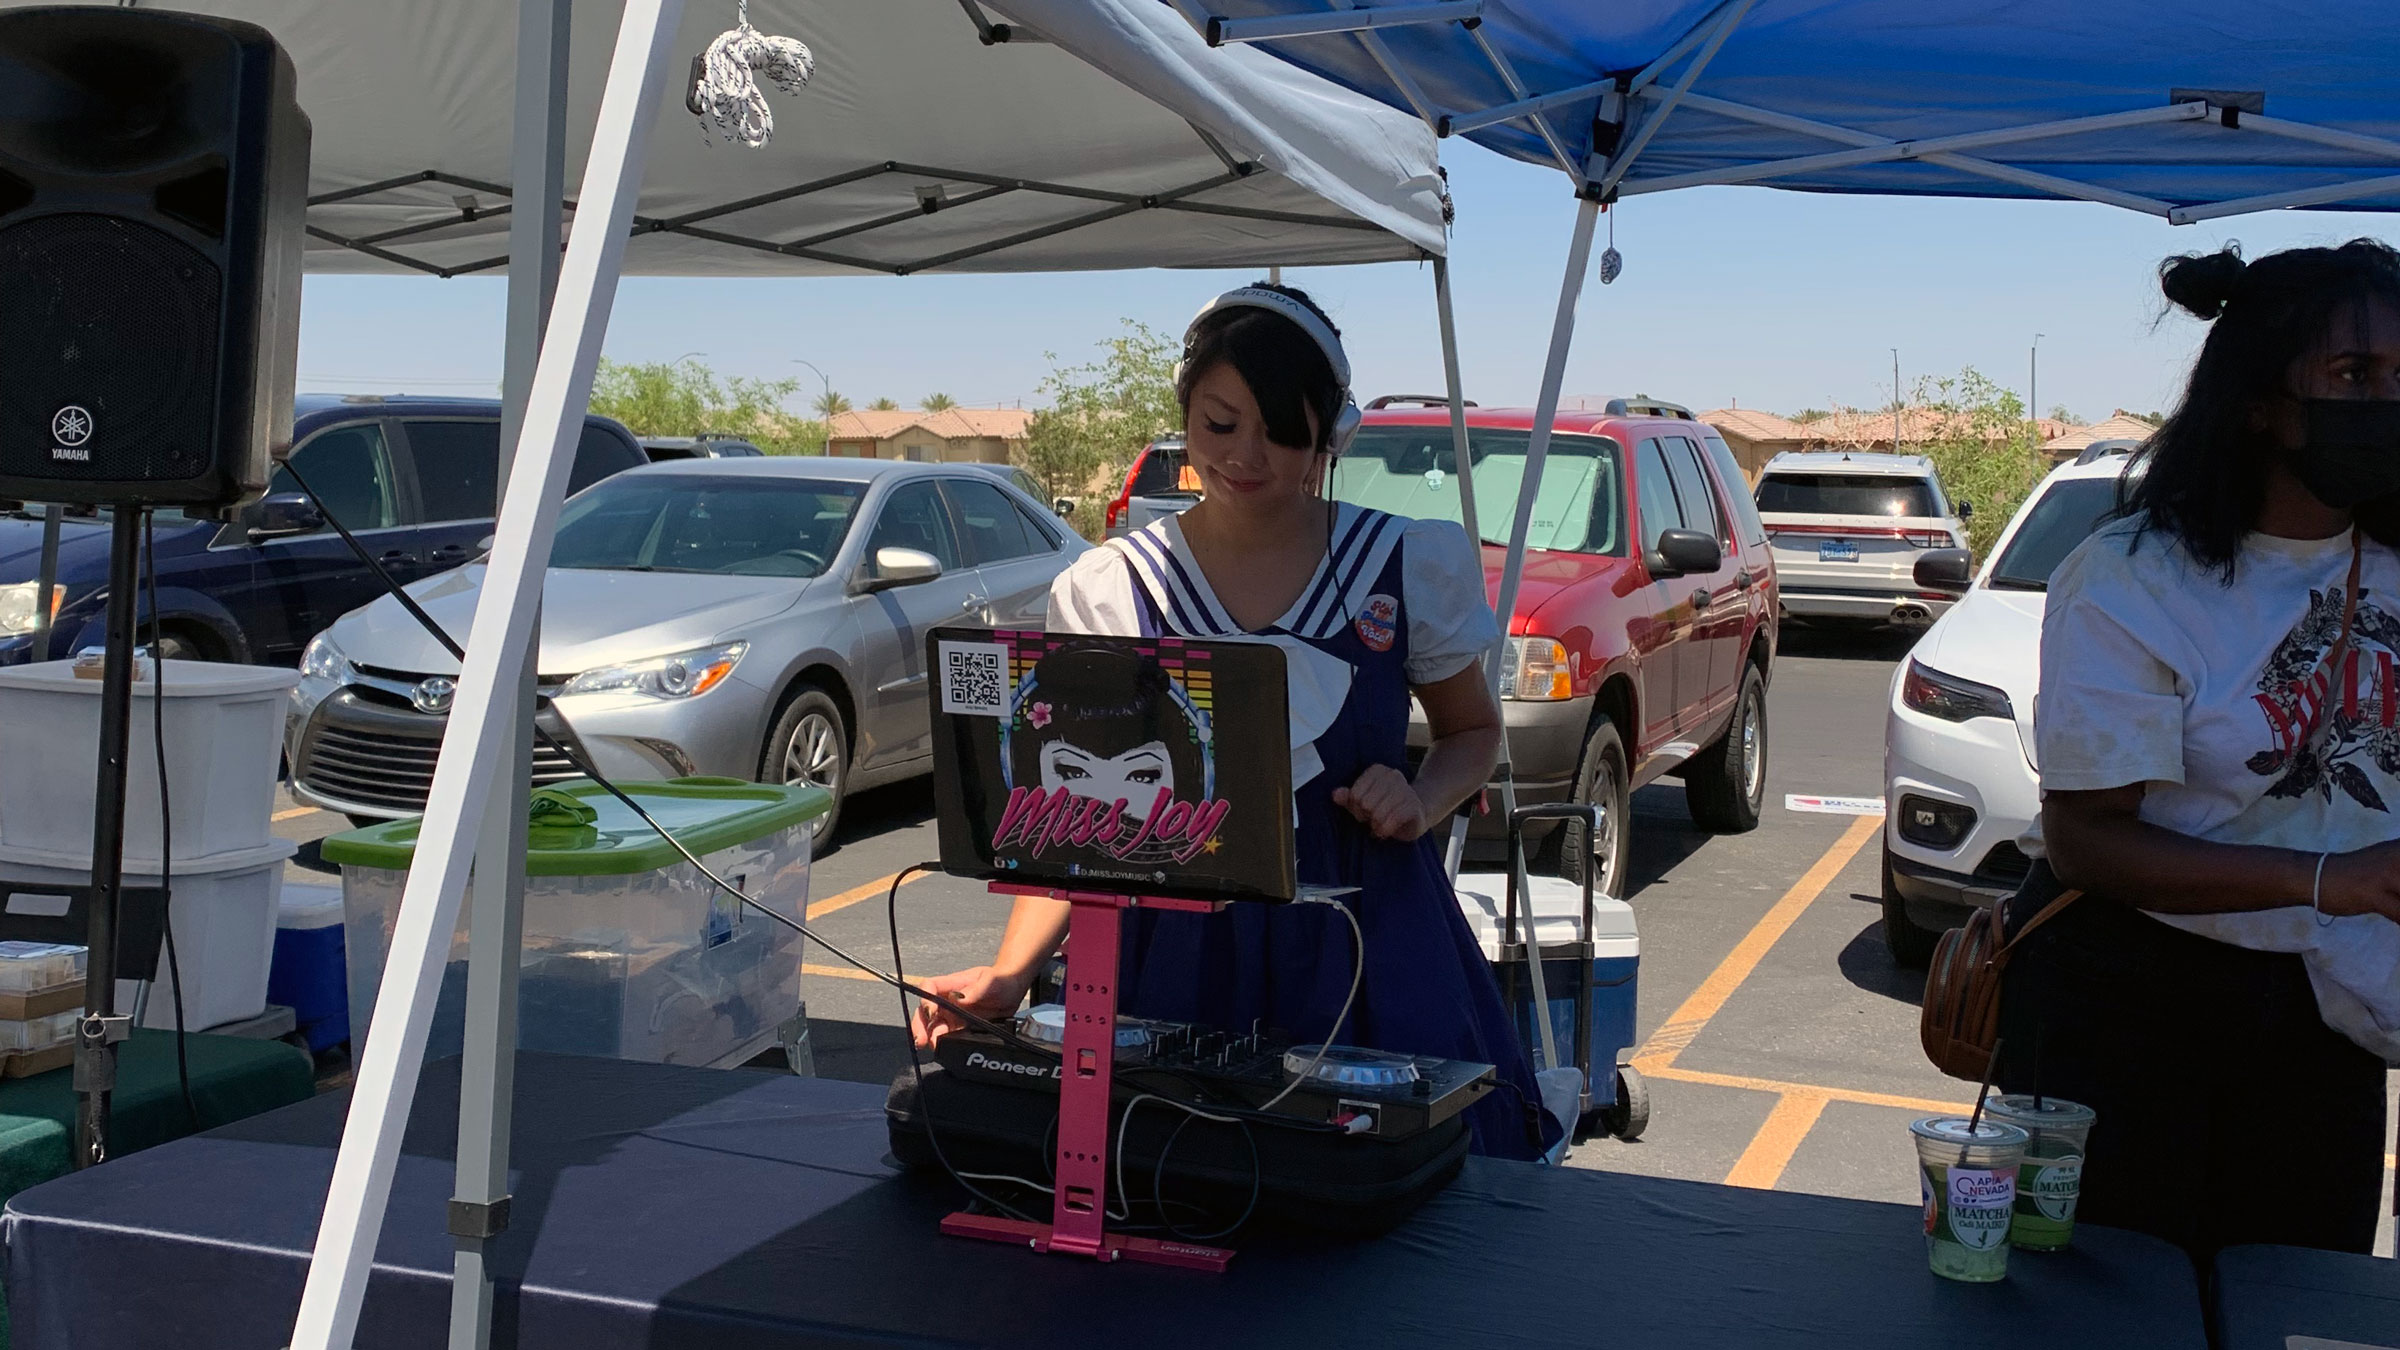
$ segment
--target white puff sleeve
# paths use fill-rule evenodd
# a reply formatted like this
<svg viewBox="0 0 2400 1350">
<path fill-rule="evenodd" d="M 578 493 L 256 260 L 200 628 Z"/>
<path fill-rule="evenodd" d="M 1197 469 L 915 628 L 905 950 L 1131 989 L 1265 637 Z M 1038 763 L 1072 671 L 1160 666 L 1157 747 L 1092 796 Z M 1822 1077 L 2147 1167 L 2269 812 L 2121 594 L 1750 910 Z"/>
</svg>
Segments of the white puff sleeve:
<svg viewBox="0 0 2400 1350">
<path fill-rule="evenodd" d="M 2161 639 L 2172 632 L 2133 577 L 2123 541 L 2126 532 L 2120 527 L 2095 534 L 2069 556 L 2053 574 L 2043 622 L 2035 738 L 2043 791 L 2105 790 L 2145 783 L 2182 784 L 2185 780 L 2183 730 L 2185 707 L 2174 665 L 2160 650 Z"/>
<path fill-rule="evenodd" d="M 1500 632 L 1487 596 L 1481 551 L 1456 522 L 1416 519 L 1408 524 L 1402 538 L 1404 603 L 1408 621 L 1408 656 L 1404 667 L 1411 684 L 1428 685 L 1457 674 L 1491 650 Z"/>
<path fill-rule="evenodd" d="M 1127 560 L 1113 548 L 1095 547 L 1085 552 L 1054 578 L 1049 597 L 1045 631 L 1100 636 L 1141 636 L 1140 613 Z"/>
</svg>

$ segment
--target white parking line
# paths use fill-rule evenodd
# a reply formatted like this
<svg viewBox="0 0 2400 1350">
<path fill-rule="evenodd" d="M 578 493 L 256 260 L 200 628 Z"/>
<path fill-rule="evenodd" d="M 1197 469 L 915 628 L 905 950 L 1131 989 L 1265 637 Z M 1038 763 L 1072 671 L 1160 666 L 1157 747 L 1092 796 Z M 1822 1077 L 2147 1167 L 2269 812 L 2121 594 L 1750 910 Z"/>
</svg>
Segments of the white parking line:
<svg viewBox="0 0 2400 1350">
<path fill-rule="evenodd" d="M 1796 812 L 1864 816 L 1879 816 L 1885 814 L 1885 800 L 1881 797 L 1859 797 L 1786 794 L 1785 805 L 1787 810 Z"/>
</svg>

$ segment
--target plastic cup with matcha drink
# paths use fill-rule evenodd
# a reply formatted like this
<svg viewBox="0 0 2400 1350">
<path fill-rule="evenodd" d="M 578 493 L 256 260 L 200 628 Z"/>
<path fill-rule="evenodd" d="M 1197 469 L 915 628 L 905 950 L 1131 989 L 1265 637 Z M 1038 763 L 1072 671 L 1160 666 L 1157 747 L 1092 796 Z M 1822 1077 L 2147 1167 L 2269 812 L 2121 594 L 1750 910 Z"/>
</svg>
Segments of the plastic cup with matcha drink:
<svg viewBox="0 0 2400 1350">
<path fill-rule="evenodd" d="M 1920 1119 L 1911 1126 L 1919 1157 L 1924 1226 L 1930 1269 L 1936 1276 L 1966 1282 L 1995 1282 L 2005 1278 L 2018 1171 L 2030 1139 L 2024 1128 L 1988 1118 L 1974 1122 L 1964 1115 Z"/>
<path fill-rule="evenodd" d="M 2012 1094 L 1992 1096 L 1985 1104 L 1984 1118 L 2014 1125 L 2028 1132 L 2029 1144 L 2019 1171 L 2010 1241 L 2016 1248 L 2034 1251 L 2064 1250 L 2071 1242 L 2086 1146 L 2096 1116 L 2090 1107 L 2057 1098 Z"/>
</svg>

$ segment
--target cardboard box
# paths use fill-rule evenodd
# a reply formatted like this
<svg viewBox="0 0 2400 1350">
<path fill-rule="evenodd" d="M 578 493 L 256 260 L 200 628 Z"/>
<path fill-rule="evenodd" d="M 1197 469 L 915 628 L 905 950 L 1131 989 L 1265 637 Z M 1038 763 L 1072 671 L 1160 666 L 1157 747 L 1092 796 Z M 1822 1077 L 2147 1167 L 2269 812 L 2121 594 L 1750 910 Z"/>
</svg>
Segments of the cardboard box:
<svg viewBox="0 0 2400 1350">
<path fill-rule="evenodd" d="M 73 1062 L 76 1047 L 71 1042 L 37 1052 L 8 1055 L 0 1060 L 0 1076 L 11 1078 L 23 1078 L 66 1067 Z"/>
<path fill-rule="evenodd" d="M 28 992 L 0 992 L 0 1021 L 26 1021 L 83 1008 L 86 985 L 82 980 Z"/>
</svg>

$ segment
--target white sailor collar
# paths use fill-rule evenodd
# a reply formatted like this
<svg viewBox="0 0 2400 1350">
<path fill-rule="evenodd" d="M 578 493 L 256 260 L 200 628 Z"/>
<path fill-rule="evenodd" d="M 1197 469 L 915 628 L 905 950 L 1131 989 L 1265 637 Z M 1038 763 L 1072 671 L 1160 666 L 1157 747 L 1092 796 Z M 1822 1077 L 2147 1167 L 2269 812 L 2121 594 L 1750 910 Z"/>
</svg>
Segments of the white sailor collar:
<svg viewBox="0 0 2400 1350">
<path fill-rule="evenodd" d="M 1271 625 L 1258 631 L 1244 630 L 1220 605 L 1174 515 L 1109 542 L 1130 561 L 1136 580 L 1151 597 L 1165 624 L 1180 636 L 1200 638 L 1285 635 L 1319 641 L 1337 636 L 1364 606 L 1391 555 L 1407 530 L 1404 518 L 1342 502 L 1337 507 L 1329 547 L 1292 606 Z"/>
</svg>

